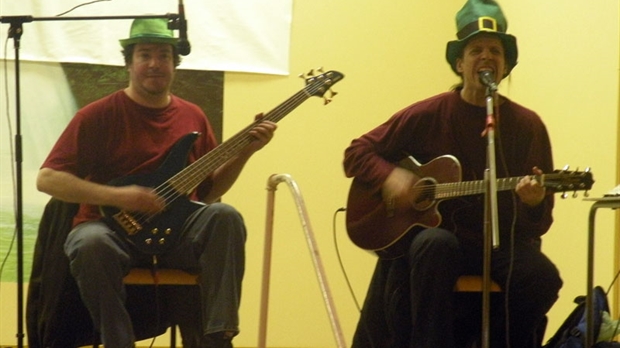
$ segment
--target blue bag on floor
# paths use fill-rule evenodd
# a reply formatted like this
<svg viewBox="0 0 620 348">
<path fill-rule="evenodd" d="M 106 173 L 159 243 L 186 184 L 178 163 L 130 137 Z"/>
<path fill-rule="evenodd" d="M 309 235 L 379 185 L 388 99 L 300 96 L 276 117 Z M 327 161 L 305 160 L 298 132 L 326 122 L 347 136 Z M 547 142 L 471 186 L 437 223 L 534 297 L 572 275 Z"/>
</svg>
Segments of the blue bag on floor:
<svg viewBox="0 0 620 348">
<path fill-rule="evenodd" d="M 585 348 L 586 322 L 586 296 L 578 296 L 575 300 L 577 307 L 572 311 L 559 328 L 557 332 L 547 341 L 543 348 Z M 593 329 L 594 341 L 596 342 L 599 336 L 603 319 L 603 312 L 609 313 L 609 307 L 606 293 L 600 286 L 596 286 L 593 290 L 592 294 L 593 308 Z M 620 348 L 620 342 L 598 342 L 591 348 Z"/>
</svg>

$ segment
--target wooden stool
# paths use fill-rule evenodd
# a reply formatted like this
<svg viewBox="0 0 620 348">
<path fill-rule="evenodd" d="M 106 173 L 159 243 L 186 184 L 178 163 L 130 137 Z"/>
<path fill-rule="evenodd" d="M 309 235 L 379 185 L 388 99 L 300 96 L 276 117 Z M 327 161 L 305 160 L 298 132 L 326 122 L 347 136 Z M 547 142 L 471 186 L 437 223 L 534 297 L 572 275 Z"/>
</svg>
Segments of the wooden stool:
<svg viewBox="0 0 620 348">
<path fill-rule="evenodd" d="M 454 291 L 457 292 L 483 292 L 483 280 L 482 276 L 470 275 L 466 275 L 458 278 Z M 493 292 L 500 292 L 502 291 L 499 285 L 492 281 L 490 291 Z"/>
<path fill-rule="evenodd" d="M 456 292 L 469 293 L 474 292 L 483 293 L 483 277 L 475 275 L 465 275 L 458 278 L 454 290 Z M 502 291 L 500 286 L 496 282 L 491 281 L 490 292 L 493 293 L 493 292 L 498 293 Z M 475 342 L 471 342 L 471 348 L 475 348 L 478 347 L 478 342 L 474 341 Z"/>
<path fill-rule="evenodd" d="M 158 279 L 153 278 L 152 269 L 142 268 L 133 268 L 123 279 L 125 284 L 130 285 L 197 285 L 198 275 L 177 269 L 159 269 L 156 274 Z M 176 348 L 176 326 L 170 326 L 170 348 Z M 98 347 L 98 345 L 94 345 L 94 347 Z"/>
<path fill-rule="evenodd" d="M 130 285 L 197 285 L 198 274 L 191 273 L 177 269 L 159 269 L 156 274 L 158 279 L 154 279 L 153 274 L 151 269 L 141 268 L 133 268 L 128 275 L 124 277 L 124 283 Z M 174 325 L 170 327 L 170 348 L 176 348 L 176 326 Z"/>
<path fill-rule="evenodd" d="M 190 273 L 182 270 L 174 269 L 159 269 L 157 272 L 158 281 L 157 282 L 158 285 L 197 285 L 198 274 Z M 124 277 L 124 283 L 134 285 L 155 285 L 156 283 L 151 270 L 144 268 L 133 268 L 128 275 Z"/>
</svg>

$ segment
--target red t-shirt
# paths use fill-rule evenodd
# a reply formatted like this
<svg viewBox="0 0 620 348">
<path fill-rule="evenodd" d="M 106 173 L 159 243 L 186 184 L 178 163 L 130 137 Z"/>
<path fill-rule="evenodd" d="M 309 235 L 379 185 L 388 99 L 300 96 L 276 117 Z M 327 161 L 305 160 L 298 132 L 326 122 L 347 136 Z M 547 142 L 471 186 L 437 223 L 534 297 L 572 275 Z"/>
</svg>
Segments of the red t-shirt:
<svg viewBox="0 0 620 348">
<path fill-rule="evenodd" d="M 188 133 L 197 132 L 201 134 L 195 142 L 188 155 L 189 164 L 201 157 L 218 145 L 208 118 L 198 106 L 171 95 L 170 105 L 164 108 L 155 109 L 142 106 L 133 101 L 121 90 L 94 102 L 79 110 L 63 132 L 42 166 L 48 168 L 71 173 L 79 177 L 93 182 L 105 184 L 112 180 L 130 175 L 151 173 L 161 165 L 173 144 Z M 99 207 L 82 204 L 73 225 L 100 218 Z M 211 188 L 212 182 L 208 177 L 191 196 L 192 199 L 203 199 Z"/>
</svg>

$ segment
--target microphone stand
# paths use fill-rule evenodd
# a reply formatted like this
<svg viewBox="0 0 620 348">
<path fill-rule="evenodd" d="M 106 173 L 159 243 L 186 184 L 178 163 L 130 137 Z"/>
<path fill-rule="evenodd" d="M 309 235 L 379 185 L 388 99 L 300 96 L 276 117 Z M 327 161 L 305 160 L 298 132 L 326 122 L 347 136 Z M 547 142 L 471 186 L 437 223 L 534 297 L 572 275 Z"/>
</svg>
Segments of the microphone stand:
<svg viewBox="0 0 620 348">
<path fill-rule="evenodd" d="M 35 21 L 57 21 L 80 20 L 108 20 L 125 19 L 148 18 L 168 18 L 169 22 L 168 25 L 170 29 L 179 29 L 179 14 L 167 14 L 165 15 L 125 16 L 76 17 L 35 17 L 26 15 L 16 16 L 0 16 L 0 23 L 6 23 L 10 24 L 8 34 L 8 38 L 12 38 L 14 42 L 15 68 L 15 94 L 16 112 L 15 159 L 16 191 L 15 214 L 17 250 L 17 348 L 23 348 L 24 334 L 24 315 L 23 311 L 24 299 L 23 282 L 24 278 L 23 261 L 23 198 L 22 147 L 21 124 L 20 63 L 19 54 L 21 37 L 23 33 L 23 23 L 27 23 Z"/>
<path fill-rule="evenodd" d="M 489 348 L 490 306 L 490 298 L 491 280 L 490 276 L 491 266 L 491 247 L 495 248 L 499 247 L 499 238 L 497 196 L 495 141 L 494 97 L 496 94 L 496 85 L 487 87 L 486 94 L 486 106 L 487 116 L 485 133 L 487 137 L 487 168 L 484 173 L 485 189 L 484 238 L 483 249 L 483 273 L 482 328 L 481 343 L 483 348 Z"/>
</svg>

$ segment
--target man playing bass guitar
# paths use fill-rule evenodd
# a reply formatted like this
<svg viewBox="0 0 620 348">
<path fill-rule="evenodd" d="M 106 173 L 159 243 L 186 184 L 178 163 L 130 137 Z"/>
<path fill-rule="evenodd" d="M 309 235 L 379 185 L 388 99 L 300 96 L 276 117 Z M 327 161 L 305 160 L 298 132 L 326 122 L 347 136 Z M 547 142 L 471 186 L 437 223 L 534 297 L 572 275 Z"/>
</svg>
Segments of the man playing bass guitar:
<svg viewBox="0 0 620 348">
<path fill-rule="evenodd" d="M 201 317 L 191 335 L 181 328 L 185 346 L 223 348 L 232 346 L 231 340 L 240 331 L 238 314 L 245 263 L 244 249 L 246 230 L 242 217 L 234 208 L 217 201 L 234 183 L 248 159 L 272 139 L 277 124 L 269 121 L 258 121 L 249 131 L 250 141 L 233 157 L 209 173 L 204 173 L 204 180 L 188 188 L 175 179 L 158 192 L 146 181 L 123 185 L 109 185 L 111 180 L 133 175 L 147 180 L 149 174 L 168 170 L 163 164 L 175 162 L 185 165 L 203 157 L 217 146 L 211 125 L 200 108 L 170 93 L 170 88 L 180 59 L 177 41 L 165 18 L 133 20 L 129 38 L 120 41 L 129 77 L 129 86 L 80 109 L 66 128 L 42 166 L 37 179 L 37 188 L 63 201 L 80 203 L 80 209 L 74 219 L 74 226 L 65 243 L 64 249 L 82 298 L 105 347 L 116 348 L 133 348 L 135 339 L 131 320 L 124 306 L 123 278 L 132 266 L 150 266 L 155 256 L 160 267 L 180 268 L 199 271 Z M 140 232 L 140 225 L 136 218 L 174 211 L 180 213 L 172 217 L 182 228 L 171 233 L 177 239 L 164 254 L 150 255 L 140 252 L 140 243 L 129 243 L 119 226 L 112 226 L 102 219 L 101 207 L 113 207 L 118 211 L 111 220 L 128 229 L 128 236 Z M 176 142 L 190 133 L 198 135 L 196 142 L 190 142 L 186 153 L 170 152 Z M 207 204 L 183 205 L 191 209 L 176 209 L 170 197 L 185 196 L 193 201 L 201 201 Z"/>
</svg>

